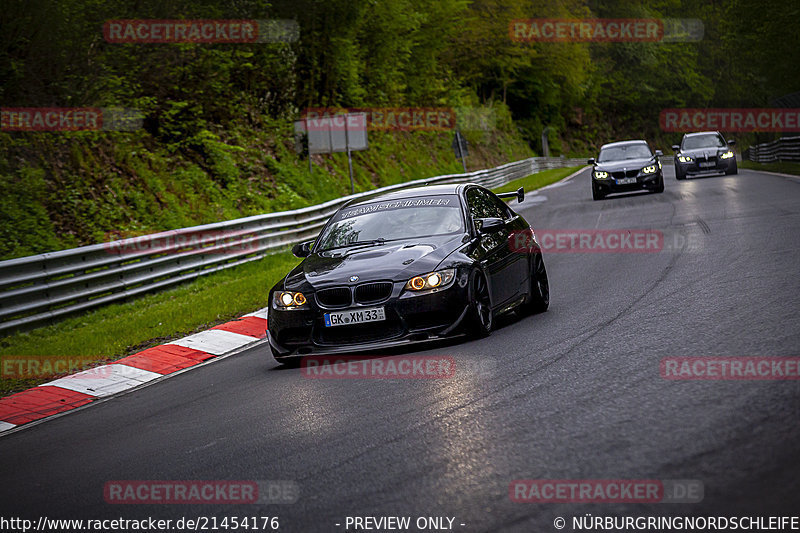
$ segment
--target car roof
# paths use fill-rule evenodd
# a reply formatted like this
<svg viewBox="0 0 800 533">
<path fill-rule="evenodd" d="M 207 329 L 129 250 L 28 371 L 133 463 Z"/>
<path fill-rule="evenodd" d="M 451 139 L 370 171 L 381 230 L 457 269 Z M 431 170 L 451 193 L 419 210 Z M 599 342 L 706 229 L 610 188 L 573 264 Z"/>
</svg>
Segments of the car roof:
<svg viewBox="0 0 800 533">
<path fill-rule="evenodd" d="M 627 140 L 625 141 L 619 141 L 606 144 L 601 146 L 601 150 L 610 147 L 626 145 L 643 144 L 647 145 L 647 142 L 644 140 Z"/>
<path fill-rule="evenodd" d="M 688 137 L 704 135 L 720 135 L 720 132 L 716 131 L 704 131 L 700 132 L 696 132 L 686 133 L 683 138 Z"/>
<path fill-rule="evenodd" d="M 423 186 L 384 192 L 379 192 L 349 201 L 344 205 L 349 207 L 373 202 L 437 195 L 458 194 L 465 186 L 461 184 L 442 184 L 438 185 Z"/>
</svg>

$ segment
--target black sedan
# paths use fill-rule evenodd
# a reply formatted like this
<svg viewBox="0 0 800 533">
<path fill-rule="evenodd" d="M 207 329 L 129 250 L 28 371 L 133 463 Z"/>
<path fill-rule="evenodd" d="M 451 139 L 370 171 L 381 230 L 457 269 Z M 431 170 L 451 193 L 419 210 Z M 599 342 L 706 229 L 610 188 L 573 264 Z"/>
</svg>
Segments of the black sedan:
<svg viewBox="0 0 800 533">
<path fill-rule="evenodd" d="M 642 140 L 630 140 L 606 144 L 602 146 L 598 158 L 587 160 L 593 167 L 591 178 L 592 182 L 592 195 L 594 200 L 599 200 L 612 193 L 648 190 L 655 193 L 660 193 L 664 191 L 664 183 L 662 167 L 658 157 L 664 154 L 658 149 L 653 153 L 647 143 Z"/>
<path fill-rule="evenodd" d="M 735 154 L 732 148 L 736 142 L 732 140 L 726 141 L 720 132 L 713 131 L 705 131 L 685 134 L 680 145 L 671 146 L 675 152 L 675 171 L 677 180 L 681 180 L 687 177 L 726 174 L 730 175 L 738 173 L 738 169 Z"/>
<path fill-rule="evenodd" d="M 429 186 L 380 194 L 347 202 L 325 225 L 316 240 L 295 245 L 292 253 L 305 259 L 270 290 L 267 335 L 273 356 L 280 362 L 298 363 L 302 355 L 343 353 L 388 348 L 464 334 L 489 336 L 496 316 L 509 311 L 542 312 L 549 306 L 549 285 L 541 251 L 528 222 L 508 206 L 500 197 L 515 197 L 521 202 L 525 198 L 523 189 L 499 196 L 476 184 Z"/>
</svg>

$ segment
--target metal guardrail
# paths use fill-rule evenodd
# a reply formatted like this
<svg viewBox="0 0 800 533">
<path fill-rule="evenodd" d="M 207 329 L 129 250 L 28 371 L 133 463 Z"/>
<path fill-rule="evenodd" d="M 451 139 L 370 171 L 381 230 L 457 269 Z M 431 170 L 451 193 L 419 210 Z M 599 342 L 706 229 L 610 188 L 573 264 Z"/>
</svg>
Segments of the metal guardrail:
<svg viewBox="0 0 800 533">
<path fill-rule="evenodd" d="M 747 159 L 754 162 L 765 163 L 780 161 L 800 161 L 800 136 L 782 137 L 775 141 L 751 146 L 743 152 L 743 159 Z"/>
<path fill-rule="evenodd" d="M 474 182 L 492 188 L 546 169 L 585 165 L 586 159 L 544 158 L 532 158 L 489 169 L 463 174 L 445 175 L 408 182 L 348 196 L 310 207 L 197 226 L 9 260 L 0 262 L 0 332 L 18 329 L 167 287 L 208 274 L 262 258 L 272 251 L 316 236 L 329 218 L 347 201 L 375 193 L 429 184 Z"/>
</svg>

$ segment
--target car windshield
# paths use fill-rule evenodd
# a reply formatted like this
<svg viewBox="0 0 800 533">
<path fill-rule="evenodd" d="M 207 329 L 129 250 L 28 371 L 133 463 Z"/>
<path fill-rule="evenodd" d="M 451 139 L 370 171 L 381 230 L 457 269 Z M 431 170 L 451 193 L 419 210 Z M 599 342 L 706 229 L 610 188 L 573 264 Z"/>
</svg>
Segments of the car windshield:
<svg viewBox="0 0 800 533">
<path fill-rule="evenodd" d="M 319 238 L 316 252 L 365 243 L 421 238 L 429 236 L 463 232 L 464 227 L 460 203 L 456 195 L 445 195 L 402 199 L 361 205 L 343 209 L 336 214 L 332 223 L 327 226 Z"/>
<path fill-rule="evenodd" d="M 653 157 L 649 147 L 645 144 L 631 144 L 627 145 L 611 146 L 602 149 L 597 162 L 604 162 L 625 160 L 634 159 L 641 159 Z"/>
<path fill-rule="evenodd" d="M 720 148 L 726 146 L 724 141 L 718 134 L 710 134 L 708 135 L 701 135 L 686 137 L 683 142 L 683 149 L 688 150 L 706 148 Z"/>
</svg>

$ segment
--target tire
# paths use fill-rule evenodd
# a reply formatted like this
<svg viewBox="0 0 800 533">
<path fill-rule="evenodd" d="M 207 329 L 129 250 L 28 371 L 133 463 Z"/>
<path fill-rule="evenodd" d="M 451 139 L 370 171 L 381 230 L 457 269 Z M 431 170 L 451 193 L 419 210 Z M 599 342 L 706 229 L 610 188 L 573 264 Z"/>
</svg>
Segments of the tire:
<svg viewBox="0 0 800 533">
<path fill-rule="evenodd" d="M 532 272 L 530 278 L 530 289 L 528 297 L 522 307 L 525 314 L 535 314 L 544 312 L 548 310 L 550 298 L 549 283 L 545 266 L 542 255 L 538 253 L 533 256 Z"/>
<path fill-rule="evenodd" d="M 606 196 L 598 190 L 600 189 L 593 183 L 592 186 L 592 196 L 594 201 L 601 200 Z"/>
<path fill-rule="evenodd" d="M 659 179 L 659 183 L 655 189 L 652 191 L 655 193 L 663 193 L 664 191 L 664 181 L 663 176 Z"/>
<path fill-rule="evenodd" d="M 486 278 L 481 272 L 477 271 L 473 274 L 470 284 L 470 308 L 468 312 L 468 319 L 466 322 L 468 334 L 474 338 L 483 338 L 489 336 L 492 331 L 494 316 L 491 306 L 491 301 Z"/>
<path fill-rule="evenodd" d="M 737 175 L 738 173 L 738 164 L 736 163 L 735 162 L 731 170 L 730 166 L 726 171 L 726 175 Z"/>
<path fill-rule="evenodd" d="M 675 172 L 676 178 L 677 180 L 681 180 L 685 179 L 686 175 L 683 173 L 681 173 L 679 165 L 676 164 L 675 167 Z"/>
</svg>

